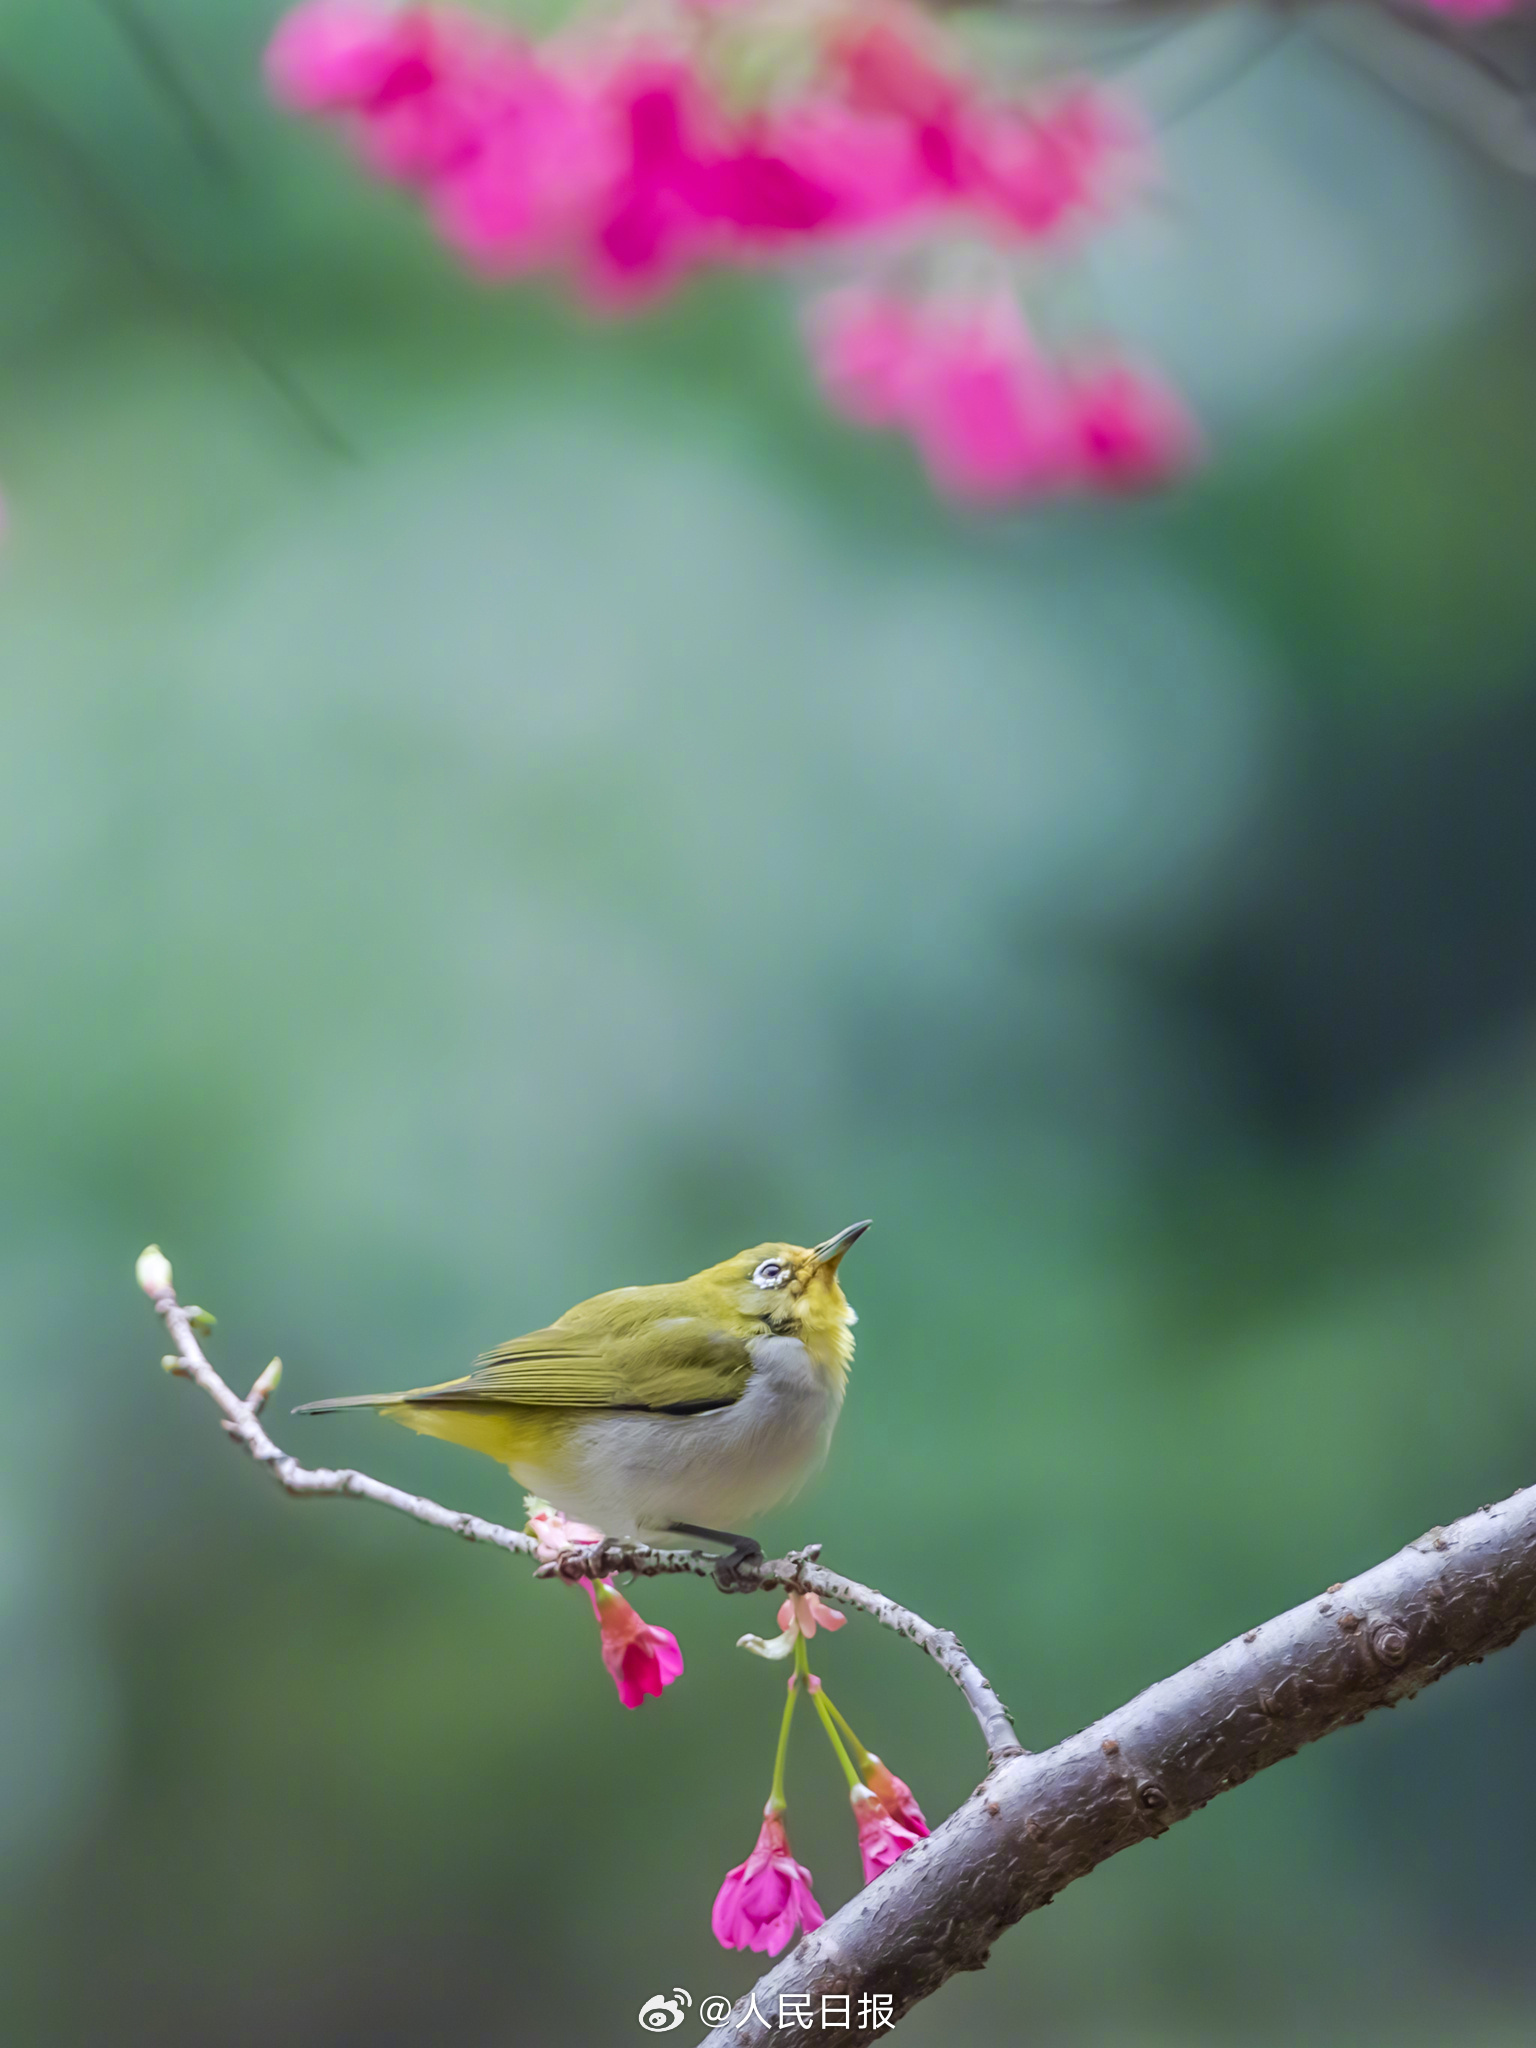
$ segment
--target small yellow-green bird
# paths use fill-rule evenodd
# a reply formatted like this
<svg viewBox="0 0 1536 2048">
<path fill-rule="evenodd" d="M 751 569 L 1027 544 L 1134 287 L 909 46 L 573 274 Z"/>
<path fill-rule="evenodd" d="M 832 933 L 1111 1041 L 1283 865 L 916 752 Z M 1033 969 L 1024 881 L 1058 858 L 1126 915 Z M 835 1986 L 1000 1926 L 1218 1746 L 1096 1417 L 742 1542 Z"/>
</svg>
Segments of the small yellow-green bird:
<svg viewBox="0 0 1536 2048">
<path fill-rule="evenodd" d="M 870 1225 L 854 1224 L 811 1250 L 780 1242 L 756 1246 L 679 1282 L 621 1288 L 580 1302 L 550 1326 L 496 1346 L 463 1378 L 403 1392 L 345 1397 L 304 1404 L 296 1414 L 367 1406 L 412 1429 L 478 1450 L 502 1462 L 520 1483 L 568 1515 L 616 1537 L 652 1540 L 680 1534 L 733 1545 L 725 1569 L 762 1551 L 756 1540 L 738 1532 L 794 1491 L 824 1458 L 844 1398 L 856 1319 L 837 1278 L 842 1256 Z"/>
</svg>

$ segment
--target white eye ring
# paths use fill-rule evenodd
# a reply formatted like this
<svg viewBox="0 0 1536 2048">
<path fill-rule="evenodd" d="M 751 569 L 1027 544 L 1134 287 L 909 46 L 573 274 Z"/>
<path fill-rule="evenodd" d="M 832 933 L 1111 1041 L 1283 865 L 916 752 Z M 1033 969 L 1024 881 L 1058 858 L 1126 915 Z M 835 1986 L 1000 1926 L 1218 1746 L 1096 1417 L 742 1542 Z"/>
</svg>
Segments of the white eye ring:
<svg viewBox="0 0 1536 2048">
<path fill-rule="evenodd" d="M 771 1289 L 780 1286 L 786 1276 L 786 1269 L 782 1263 L 774 1258 L 760 1263 L 751 1276 L 753 1284 L 762 1289 Z"/>
</svg>

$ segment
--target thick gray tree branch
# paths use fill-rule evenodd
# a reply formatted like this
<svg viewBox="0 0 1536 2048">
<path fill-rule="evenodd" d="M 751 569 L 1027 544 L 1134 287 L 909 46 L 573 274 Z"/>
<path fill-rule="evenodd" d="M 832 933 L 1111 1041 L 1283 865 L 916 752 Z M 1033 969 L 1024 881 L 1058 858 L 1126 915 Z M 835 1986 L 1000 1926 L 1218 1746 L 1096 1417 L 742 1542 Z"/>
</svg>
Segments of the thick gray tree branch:
<svg viewBox="0 0 1536 2048">
<path fill-rule="evenodd" d="M 1303 1746 L 1414 1694 L 1449 1671 L 1508 1645 L 1536 1621 L 1536 1486 L 1426 1535 L 1385 1562 L 1233 1640 L 1055 1748 L 1003 1762 L 956 1813 L 797 1947 L 755 1986 L 755 2003 L 770 2025 L 751 2017 L 743 2000 L 729 2021 L 710 2033 L 704 2048 L 756 2048 L 836 2041 L 852 2048 L 880 2037 L 886 2026 L 777 2026 L 781 1998 L 807 1998 L 816 2017 L 824 1995 L 849 1996 L 856 2021 L 864 1998 L 888 1997 L 896 2019 L 960 1970 L 981 1968 L 997 1935 L 1108 1858 L 1169 1826 Z"/>
<path fill-rule="evenodd" d="M 462 1538 L 531 1557 L 539 1552 L 533 1536 L 408 1493 L 350 1468 L 306 1468 L 270 1438 L 258 1417 L 278 1378 L 278 1360 L 266 1368 L 244 1400 L 234 1392 L 207 1359 L 191 1322 L 197 1311 L 184 1308 L 174 1292 L 170 1264 L 153 1245 L 138 1260 L 137 1279 L 176 1345 L 166 1367 L 196 1383 L 222 1410 L 226 1432 L 292 1497 L 350 1497 L 370 1501 Z M 819 1545 L 781 1559 L 743 1562 L 724 1591 L 810 1591 L 829 1601 L 855 1609 L 918 1645 L 957 1684 L 979 1725 L 992 1763 L 1023 1754 L 1002 1701 L 952 1631 L 940 1629 L 874 1589 L 818 1565 Z M 669 1551 L 609 1540 L 540 1566 L 541 1574 L 577 1579 L 625 1573 L 644 1577 L 678 1573 L 715 1578 L 713 1562 L 694 1551 Z"/>
</svg>

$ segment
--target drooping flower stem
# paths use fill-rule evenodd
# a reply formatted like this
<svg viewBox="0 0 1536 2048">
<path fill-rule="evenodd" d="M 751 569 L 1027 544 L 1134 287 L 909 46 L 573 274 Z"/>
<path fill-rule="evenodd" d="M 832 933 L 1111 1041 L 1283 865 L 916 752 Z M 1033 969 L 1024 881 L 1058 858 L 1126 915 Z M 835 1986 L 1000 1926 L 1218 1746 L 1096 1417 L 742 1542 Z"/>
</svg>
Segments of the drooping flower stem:
<svg viewBox="0 0 1536 2048">
<path fill-rule="evenodd" d="M 790 1680 L 783 1712 L 768 1806 L 769 1812 L 778 1813 L 785 1809 L 784 1777 L 788 1743 L 800 1682 L 798 1673 Z"/>
<path fill-rule="evenodd" d="M 853 1756 L 861 1776 L 866 1776 L 871 1753 L 867 1750 L 833 1702 L 819 1690 L 816 1696 L 819 1704 L 824 1704 L 825 1711 L 830 1714 Z"/>
<path fill-rule="evenodd" d="M 833 1719 L 819 1692 L 814 1698 L 826 1732 L 845 1774 L 850 1789 L 861 1789 L 861 1780 L 839 1736 Z"/>
<path fill-rule="evenodd" d="M 805 1684 L 846 1777 L 850 1789 L 861 1789 L 861 1779 L 842 1741 L 826 1700 L 819 1684 L 813 1681 L 803 1640 L 796 1640 L 797 1682 Z"/>
</svg>

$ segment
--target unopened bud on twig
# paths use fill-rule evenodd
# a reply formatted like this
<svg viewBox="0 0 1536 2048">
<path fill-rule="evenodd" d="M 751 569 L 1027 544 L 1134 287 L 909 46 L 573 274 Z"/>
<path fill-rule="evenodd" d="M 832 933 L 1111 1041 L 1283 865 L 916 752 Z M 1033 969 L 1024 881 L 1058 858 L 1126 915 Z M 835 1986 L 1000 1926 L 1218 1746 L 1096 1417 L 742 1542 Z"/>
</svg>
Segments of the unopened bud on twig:
<svg viewBox="0 0 1536 2048">
<path fill-rule="evenodd" d="M 206 1335 L 216 1324 L 216 1318 L 213 1313 L 199 1306 L 189 1306 L 185 1311 L 189 1324 L 200 1335 Z"/>
<path fill-rule="evenodd" d="M 274 1357 L 254 1382 L 246 1402 L 253 1412 L 258 1413 L 280 1384 L 282 1373 L 282 1363 L 280 1357 Z"/>
<path fill-rule="evenodd" d="M 135 1269 L 137 1282 L 143 1291 L 152 1299 L 170 1290 L 173 1284 L 172 1266 L 157 1245 L 151 1244 L 139 1255 Z"/>
<path fill-rule="evenodd" d="M 183 1361 L 177 1354 L 168 1354 L 162 1356 L 160 1363 L 166 1373 L 184 1376 L 186 1369 Z"/>
</svg>

